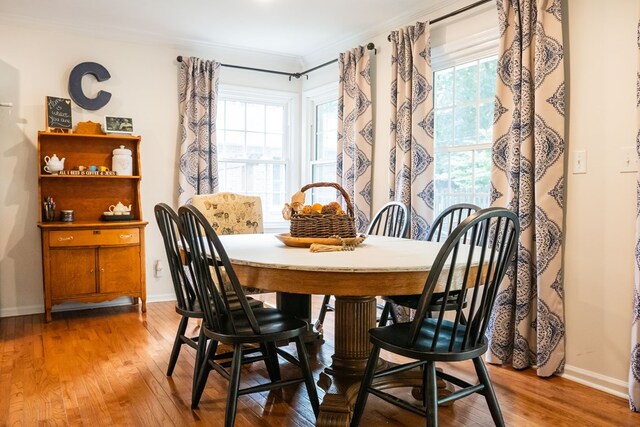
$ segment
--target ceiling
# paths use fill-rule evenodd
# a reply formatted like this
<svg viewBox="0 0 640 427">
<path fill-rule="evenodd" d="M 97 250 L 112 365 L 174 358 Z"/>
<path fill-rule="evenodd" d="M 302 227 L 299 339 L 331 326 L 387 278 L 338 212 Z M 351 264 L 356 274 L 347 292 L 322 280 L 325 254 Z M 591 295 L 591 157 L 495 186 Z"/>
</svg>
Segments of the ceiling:
<svg viewBox="0 0 640 427">
<path fill-rule="evenodd" d="M 132 38 L 152 38 L 183 44 L 194 44 L 246 49 L 301 58 L 316 54 L 347 40 L 353 40 L 357 43 L 366 38 L 408 23 L 423 16 L 427 12 L 471 2 L 462 0 L 179 0 L 0 0 L 0 19 L 11 22 L 49 25 L 91 32 L 95 35 L 117 35 Z"/>
</svg>

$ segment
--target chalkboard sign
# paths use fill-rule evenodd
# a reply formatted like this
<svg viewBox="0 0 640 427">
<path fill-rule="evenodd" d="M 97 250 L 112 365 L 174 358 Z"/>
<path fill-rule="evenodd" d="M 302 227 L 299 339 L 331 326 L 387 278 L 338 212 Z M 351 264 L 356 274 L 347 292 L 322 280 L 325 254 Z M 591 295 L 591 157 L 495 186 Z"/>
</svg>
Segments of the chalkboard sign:
<svg viewBox="0 0 640 427">
<path fill-rule="evenodd" d="M 46 98 L 47 108 L 47 127 L 51 129 L 72 129 L 71 101 L 70 99 L 47 96 Z"/>
</svg>

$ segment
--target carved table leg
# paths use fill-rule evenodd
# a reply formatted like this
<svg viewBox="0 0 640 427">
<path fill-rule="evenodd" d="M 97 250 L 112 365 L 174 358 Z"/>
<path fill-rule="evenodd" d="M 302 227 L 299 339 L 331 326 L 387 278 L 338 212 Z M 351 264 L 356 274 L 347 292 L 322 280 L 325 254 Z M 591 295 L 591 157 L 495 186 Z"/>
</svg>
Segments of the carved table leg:
<svg viewBox="0 0 640 427">
<path fill-rule="evenodd" d="M 320 413 L 317 420 L 317 426 L 348 426 L 351 417 L 352 407 L 355 402 L 361 378 L 364 371 L 371 347 L 368 335 L 368 329 L 375 327 L 376 311 L 376 302 L 375 297 L 345 297 L 337 296 L 335 307 L 335 352 L 332 358 L 333 362 L 331 367 L 326 369 L 320 376 L 319 385 L 326 393 L 320 408 Z"/>
</svg>

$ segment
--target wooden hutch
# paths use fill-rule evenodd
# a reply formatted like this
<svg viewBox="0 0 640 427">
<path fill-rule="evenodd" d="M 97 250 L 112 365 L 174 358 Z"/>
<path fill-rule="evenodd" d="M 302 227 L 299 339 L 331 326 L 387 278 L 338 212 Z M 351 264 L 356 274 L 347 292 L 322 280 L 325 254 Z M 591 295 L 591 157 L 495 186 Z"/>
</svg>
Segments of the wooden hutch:
<svg viewBox="0 0 640 427">
<path fill-rule="evenodd" d="M 142 312 L 146 311 L 144 232 L 147 222 L 142 220 L 140 192 L 141 171 L 140 164 L 140 137 L 128 135 L 103 135 L 70 133 L 38 132 L 38 159 L 39 219 L 38 226 L 41 230 L 44 296 L 46 321 L 50 321 L 52 306 L 67 302 L 100 302 L 125 296 L 132 297 L 135 305 L 140 299 Z M 112 150 L 122 146 L 131 149 L 133 170 L 131 177 L 79 171 L 79 166 L 102 165 L 111 168 Z M 64 171 L 59 174 L 49 174 L 44 171 L 45 156 L 65 157 Z M 103 216 L 103 212 L 119 202 L 131 208 L 131 215 L 126 219 Z M 55 203 L 55 215 L 53 221 L 45 221 L 43 201 L 51 197 Z M 73 210 L 73 222 L 61 222 L 60 210 Z"/>
</svg>

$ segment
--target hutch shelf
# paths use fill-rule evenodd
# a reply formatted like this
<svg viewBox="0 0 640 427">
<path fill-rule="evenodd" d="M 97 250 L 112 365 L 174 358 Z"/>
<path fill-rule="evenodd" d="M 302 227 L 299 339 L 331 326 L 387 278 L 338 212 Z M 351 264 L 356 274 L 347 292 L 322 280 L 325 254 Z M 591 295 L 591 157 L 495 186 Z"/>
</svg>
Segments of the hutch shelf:
<svg viewBox="0 0 640 427">
<path fill-rule="evenodd" d="M 140 137 L 127 135 L 102 135 L 46 132 L 38 132 L 38 150 L 39 172 L 38 179 L 40 216 L 38 226 L 41 230 L 45 316 L 47 322 L 52 318 L 52 306 L 68 302 L 99 302 L 122 297 L 132 297 L 134 305 L 140 302 L 142 312 L 146 311 L 144 232 L 147 222 L 142 220 L 140 193 Z M 44 157 L 56 154 L 60 159 L 65 158 L 64 170 L 78 170 L 79 166 L 111 166 L 112 150 L 122 145 L 132 151 L 133 176 L 48 174 L 44 170 Z M 124 221 L 103 221 L 103 213 L 118 202 L 131 207 L 131 219 Z M 56 211 L 52 221 L 46 221 L 43 202 L 50 197 L 55 203 Z M 73 210 L 73 222 L 61 222 L 60 210 Z"/>
</svg>

